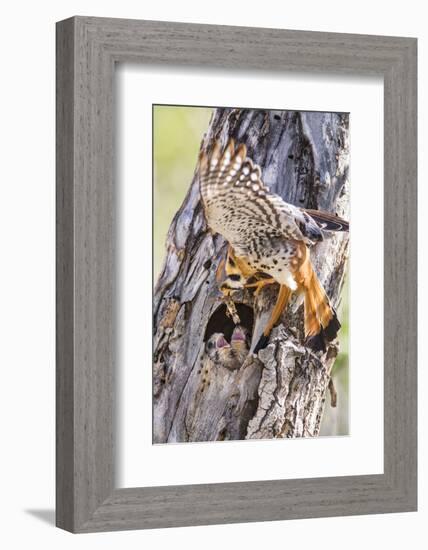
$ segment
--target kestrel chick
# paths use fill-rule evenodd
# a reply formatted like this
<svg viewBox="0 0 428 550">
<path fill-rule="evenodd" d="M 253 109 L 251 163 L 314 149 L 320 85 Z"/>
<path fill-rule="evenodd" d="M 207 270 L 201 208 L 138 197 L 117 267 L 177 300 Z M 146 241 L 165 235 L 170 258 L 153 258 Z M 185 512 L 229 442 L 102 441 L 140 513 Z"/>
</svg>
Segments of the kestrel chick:
<svg viewBox="0 0 428 550">
<path fill-rule="evenodd" d="M 249 333 L 246 328 L 238 325 L 235 328 L 232 334 L 231 341 L 231 345 L 233 354 L 236 358 L 239 367 L 242 365 L 248 355 L 250 343 Z"/>
<path fill-rule="evenodd" d="M 214 364 L 233 370 L 239 369 L 248 354 L 249 348 L 249 343 L 248 332 L 244 327 L 236 326 L 233 332 L 230 343 L 226 340 L 223 333 L 213 333 L 206 343 L 206 351 L 208 356 Z"/>
</svg>

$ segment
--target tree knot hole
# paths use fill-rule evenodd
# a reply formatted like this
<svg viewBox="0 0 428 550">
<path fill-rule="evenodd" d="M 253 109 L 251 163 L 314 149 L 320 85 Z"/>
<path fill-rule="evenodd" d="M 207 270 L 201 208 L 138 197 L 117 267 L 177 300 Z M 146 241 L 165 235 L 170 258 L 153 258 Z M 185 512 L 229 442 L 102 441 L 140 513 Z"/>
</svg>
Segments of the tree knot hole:
<svg viewBox="0 0 428 550">
<path fill-rule="evenodd" d="M 204 336 L 204 342 L 207 342 L 212 335 L 216 333 L 223 334 L 226 341 L 230 343 L 231 338 L 236 325 L 228 314 L 226 305 L 222 302 L 211 315 L 207 324 Z M 240 324 L 248 333 L 251 338 L 254 322 L 254 313 L 252 308 L 245 304 L 239 303 L 235 303 L 236 309 L 240 319 Z"/>
<path fill-rule="evenodd" d="M 204 336 L 205 350 L 209 358 L 215 365 L 224 367 L 230 370 L 238 370 L 244 362 L 249 352 L 250 344 L 253 330 L 254 318 L 254 313 L 251 307 L 241 303 L 234 303 L 240 320 L 239 324 L 236 324 L 228 313 L 227 305 L 223 303 L 215 310 L 208 321 Z"/>
</svg>

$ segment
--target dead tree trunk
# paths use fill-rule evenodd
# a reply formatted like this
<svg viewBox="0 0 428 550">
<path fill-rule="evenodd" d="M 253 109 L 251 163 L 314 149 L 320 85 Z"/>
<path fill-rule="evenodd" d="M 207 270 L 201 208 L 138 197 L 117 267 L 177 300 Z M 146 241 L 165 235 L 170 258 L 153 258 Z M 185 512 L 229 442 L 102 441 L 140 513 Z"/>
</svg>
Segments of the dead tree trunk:
<svg viewBox="0 0 428 550">
<path fill-rule="evenodd" d="M 211 234 L 207 228 L 200 199 L 197 180 L 195 176 L 184 201 L 172 223 L 167 237 L 165 262 L 154 292 L 154 443 L 235 439 L 314 436 L 318 434 L 331 370 L 338 350 L 336 344 L 331 344 L 325 353 L 314 353 L 303 344 L 303 307 L 290 307 L 272 333 L 269 345 L 256 356 L 249 355 L 240 369 L 232 371 L 212 363 L 205 353 L 205 339 L 215 332 L 223 332 L 228 338 L 234 329 L 217 288 L 215 271 L 227 248 L 221 236 Z M 247 146 L 248 156 L 261 167 L 264 183 L 287 202 L 304 207 L 329 211 L 348 219 L 349 183 L 348 118 L 347 114 L 234 109 L 216 109 L 201 146 L 208 148 L 216 138 L 224 145 L 230 137 Z M 348 234 L 335 234 L 310 250 L 314 267 L 333 305 L 337 307 L 343 282 L 348 250 Z M 235 297 L 241 321 L 251 331 L 253 344 L 257 341 L 270 314 L 278 289 L 275 285 L 263 290 L 257 299 L 248 289 Z"/>
</svg>

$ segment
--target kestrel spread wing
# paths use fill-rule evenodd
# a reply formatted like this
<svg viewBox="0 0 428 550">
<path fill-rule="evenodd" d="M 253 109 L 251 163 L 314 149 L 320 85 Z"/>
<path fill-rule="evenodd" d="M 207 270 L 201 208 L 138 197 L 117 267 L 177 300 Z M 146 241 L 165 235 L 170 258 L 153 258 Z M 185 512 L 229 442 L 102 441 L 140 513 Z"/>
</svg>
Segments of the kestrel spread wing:
<svg viewBox="0 0 428 550">
<path fill-rule="evenodd" d="M 270 192 L 262 182 L 260 168 L 246 156 L 246 146 L 240 145 L 235 151 L 232 139 L 223 152 L 217 142 L 210 154 L 202 154 L 200 160 L 200 189 L 207 221 L 212 231 L 219 233 L 231 244 L 237 256 L 246 258 L 252 268 L 271 274 L 279 282 L 294 287 L 289 277 L 290 263 L 297 253 L 297 243 L 312 244 L 323 239 L 323 235 L 319 226 L 307 212 L 286 202 L 279 196 Z"/>
</svg>

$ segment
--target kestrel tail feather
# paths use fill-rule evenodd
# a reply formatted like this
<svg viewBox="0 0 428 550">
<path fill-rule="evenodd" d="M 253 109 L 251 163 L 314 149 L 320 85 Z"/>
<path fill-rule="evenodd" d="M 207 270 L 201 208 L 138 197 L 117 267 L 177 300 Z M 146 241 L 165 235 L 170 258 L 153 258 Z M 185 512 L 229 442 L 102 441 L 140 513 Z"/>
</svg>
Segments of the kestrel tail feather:
<svg viewBox="0 0 428 550">
<path fill-rule="evenodd" d="M 308 344 L 316 351 L 321 350 L 325 351 L 325 343 L 335 339 L 341 326 L 325 292 L 318 279 L 311 265 L 306 266 L 307 275 L 302 279 L 301 283 L 304 293 L 304 317 L 305 335 L 308 340 Z"/>
<path fill-rule="evenodd" d="M 336 215 L 327 212 L 310 209 L 301 209 L 305 212 L 311 216 L 311 217 L 317 224 L 321 229 L 329 231 L 340 231 L 345 232 L 349 231 L 349 222 L 343 219 Z"/>
<path fill-rule="evenodd" d="M 281 285 L 279 291 L 276 303 L 273 310 L 269 321 L 264 329 L 263 333 L 254 349 L 254 353 L 258 353 L 258 351 L 266 346 L 271 331 L 274 326 L 287 306 L 289 301 L 291 297 L 291 292 L 289 288 L 285 285 Z"/>
</svg>

